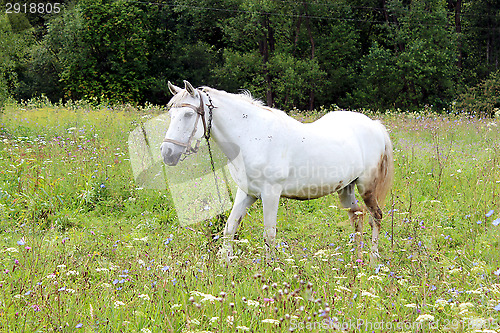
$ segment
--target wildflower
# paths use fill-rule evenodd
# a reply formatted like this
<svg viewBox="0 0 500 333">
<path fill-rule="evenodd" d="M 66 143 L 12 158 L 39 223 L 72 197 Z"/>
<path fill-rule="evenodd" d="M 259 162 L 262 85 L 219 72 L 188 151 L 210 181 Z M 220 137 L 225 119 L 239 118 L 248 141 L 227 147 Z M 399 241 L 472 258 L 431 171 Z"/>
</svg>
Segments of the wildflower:
<svg viewBox="0 0 500 333">
<path fill-rule="evenodd" d="M 96 271 L 99 272 L 105 271 L 109 271 L 109 269 L 105 268 L 96 268 Z"/>
<path fill-rule="evenodd" d="M 405 307 L 412 308 L 417 308 L 417 305 L 414 303 L 409 303 L 411 304 L 406 304 Z"/>
<path fill-rule="evenodd" d="M 36 312 L 40 311 L 40 309 L 39 305 L 34 304 L 30 307 Z"/>
<path fill-rule="evenodd" d="M 189 319 L 188 322 L 189 324 L 194 325 L 200 325 L 200 321 L 196 319 Z"/>
<path fill-rule="evenodd" d="M 210 317 L 210 322 L 213 323 L 217 322 L 219 319 L 219 317 L 212 317 L 211 319 Z"/>
<path fill-rule="evenodd" d="M 500 223 L 500 218 L 497 219 L 493 221 L 492 220 L 492 224 L 495 226 L 498 226 Z"/>
<path fill-rule="evenodd" d="M 119 306 L 124 306 L 125 304 L 124 302 L 120 301 L 115 301 L 114 303 L 114 307 L 117 308 L 121 307 Z"/>
<path fill-rule="evenodd" d="M 19 252 L 18 249 L 14 248 L 7 248 L 3 251 L 12 253 Z"/>
<path fill-rule="evenodd" d="M 238 326 L 237 325 L 236 330 L 244 331 L 248 331 L 251 329 L 245 326 Z"/>
<path fill-rule="evenodd" d="M 66 266 L 67 265 L 61 264 L 56 267 L 62 269 L 66 268 Z"/>
<path fill-rule="evenodd" d="M 227 316 L 226 321 L 226 322 L 229 326 L 233 326 L 234 322 L 234 316 Z"/>
<path fill-rule="evenodd" d="M 278 325 L 280 324 L 280 321 L 279 320 L 271 319 L 264 319 L 260 322 L 264 323 L 268 323 Z"/>
<path fill-rule="evenodd" d="M 429 314 L 421 314 L 423 315 L 419 315 L 416 319 L 416 323 L 417 322 L 434 321 L 434 316 Z"/>
<path fill-rule="evenodd" d="M 168 245 L 173 239 L 173 234 L 170 234 L 166 241 L 165 240 L 164 245 Z"/>
<path fill-rule="evenodd" d="M 373 293 L 366 291 L 362 291 L 361 294 L 361 296 L 364 296 L 374 298 L 379 298 L 379 296 L 373 294 Z"/>
<path fill-rule="evenodd" d="M 369 282 L 371 280 L 382 281 L 382 278 L 378 275 L 373 275 L 368 278 Z"/>
<path fill-rule="evenodd" d="M 255 308 L 259 306 L 261 304 L 257 301 L 251 300 L 247 300 L 246 304 L 250 307 L 255 307 Z"/>
<path fill-rule="evenodd" d="M 57 276 L 53 273 L 46 276 L 47 279 L 52 279 L 56 277 Z"/>
<path fill-rule="evenodd" d="M 23 246 L 27 243 L 25 242 L 24 238 L 23 238 L 18 241 L 17 242 L 18 245 Z"/>
<path fill-rule="evenodd" d="M 340 293 L 345 292 L 350 292 L 352 291 L 348 288 L 343 286 L 338 286 L 338 287 L 334 289 L 336 291 Z"/>
<path fill-rule="evenodd" d="M 484 273 L 484 267 L 480 264 L 478 264 L 473 267 L 472 266 L 471 273 L 475 274 L 482 273 L 480 274 Z"/>
<path fill-rule="evenodd" d="M 196 291 L 191 291 L 190 293 L 191 295 L 203 297 L 200 301 L 201 302 L 209 301 L 210 303 L 214 303 L 217 299 L 218 298 L 210 294 L 206 294 Z"/>
<path fill-rule="evenodd" d="M 464 311 L 462 312 L 467 312 L 469 308 L 473 308 L 475 306 L 472 303 L 468 302 L 464 303 L 460 303 L 458 307 L 461 312 Z"/>
<path fill-rule="evenodd" d="M 494 210 L 490 210 L 489 212 L 485 214 L 486 217 L 490 217 L 494 214 Z"/>
<path fill-rule="evenodd" d="M 78 275 L 79 273 L 80 272 L 76 271 L 71 270 L 67 272 L 66 275 L 69 275 L 67 276 L 72 275 Z"/>
<path fill-rule="evenodd" d="M 493 308 L 495 311 L 500 311 L 500 303 Z"/>
<path fill-rule="evenodd" d="M 82 328 L 83 326 L 83 324 L 82 323 L 78 323 L 75 327 L 76 328 Z"/>
<path fill-rule="evenodd" d="M 145 333 L 151 333 L 152 331 L 150 329 L 146 328 L 142 328 L 140 332 Z"/>
<path fill-rule="evenodd" d="M 145 294 L 140 294 L 138 297 L 146 301 L 150 301 L 150 299 L 149 295 Z"/>
</svg>

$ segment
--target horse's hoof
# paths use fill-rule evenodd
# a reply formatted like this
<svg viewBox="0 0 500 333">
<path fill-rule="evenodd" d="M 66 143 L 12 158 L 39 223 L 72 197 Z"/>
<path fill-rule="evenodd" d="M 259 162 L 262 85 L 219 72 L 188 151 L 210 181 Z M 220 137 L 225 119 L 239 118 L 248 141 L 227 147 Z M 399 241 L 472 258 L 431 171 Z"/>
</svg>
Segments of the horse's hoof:
<svg viewBox="0 0 500 333">
<path fill-rule="evenodd" d="M 221 248 L 218 253 L 218 256 L 221 263 L 231 264 L 231 259 L 236 258 L 233 255 L 231 250 L 226 248 Z"/>
</svg>

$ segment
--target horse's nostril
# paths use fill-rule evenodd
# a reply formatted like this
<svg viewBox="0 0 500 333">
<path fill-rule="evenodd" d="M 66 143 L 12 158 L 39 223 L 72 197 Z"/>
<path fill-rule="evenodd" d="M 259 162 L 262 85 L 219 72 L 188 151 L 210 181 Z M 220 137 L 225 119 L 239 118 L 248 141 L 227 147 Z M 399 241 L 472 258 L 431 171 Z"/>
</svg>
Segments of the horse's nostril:
<svg viewBox="0 0 500 333">
<path fill-rule="evenodd" d="M 164 150 L 162 146 L 162 152 L 164 152 L 164 156 L 169 156 L 171 155 L 173 151 L 172 148 L 167 148 Z"/>
</svg>

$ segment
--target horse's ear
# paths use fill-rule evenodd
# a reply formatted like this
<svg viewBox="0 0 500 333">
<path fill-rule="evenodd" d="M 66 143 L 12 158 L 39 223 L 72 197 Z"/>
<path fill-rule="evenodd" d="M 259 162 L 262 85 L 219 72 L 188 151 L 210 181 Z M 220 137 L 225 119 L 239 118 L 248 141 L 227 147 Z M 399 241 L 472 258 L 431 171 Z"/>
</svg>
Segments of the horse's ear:
<svg viewBox="0 0 500 333">
<path fill-rule="evenodd" d="M 185 88 L 188 93 L 192 96 L 195 96 L 196 92 L 196 90 L 188 81 L 184 80 Z"/>
<path fill-rule="evenodd" d="M 180 93 L 181 88 L 174 85 L 169 81 L 168 82 L 168 87 L 170 91 L 173 95 L 176 95 L 179 91 Z"/>
</svg>

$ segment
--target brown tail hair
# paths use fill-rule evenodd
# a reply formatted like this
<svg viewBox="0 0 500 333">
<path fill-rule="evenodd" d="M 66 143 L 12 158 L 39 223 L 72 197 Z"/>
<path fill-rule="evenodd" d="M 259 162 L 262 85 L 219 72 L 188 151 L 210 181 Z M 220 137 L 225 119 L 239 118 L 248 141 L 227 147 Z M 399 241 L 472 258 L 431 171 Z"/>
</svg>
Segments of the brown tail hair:
<svg viewBox="0 0 500 333">
<path fill-rule="evenodd" d="M 385 137 L 385 150 L 380 166 L 379 172 L 380 172 L 379 176 L 380 182 L 376 188 L 376 193 L 375 195 L 379 206 L 383 207 L 384 202 L 387 195 L 393 183 L 394 177 L 394 169 L 393 148 L 388 132 L 384 125 L 380 124 L 384 133 Z"/>
</svg>

